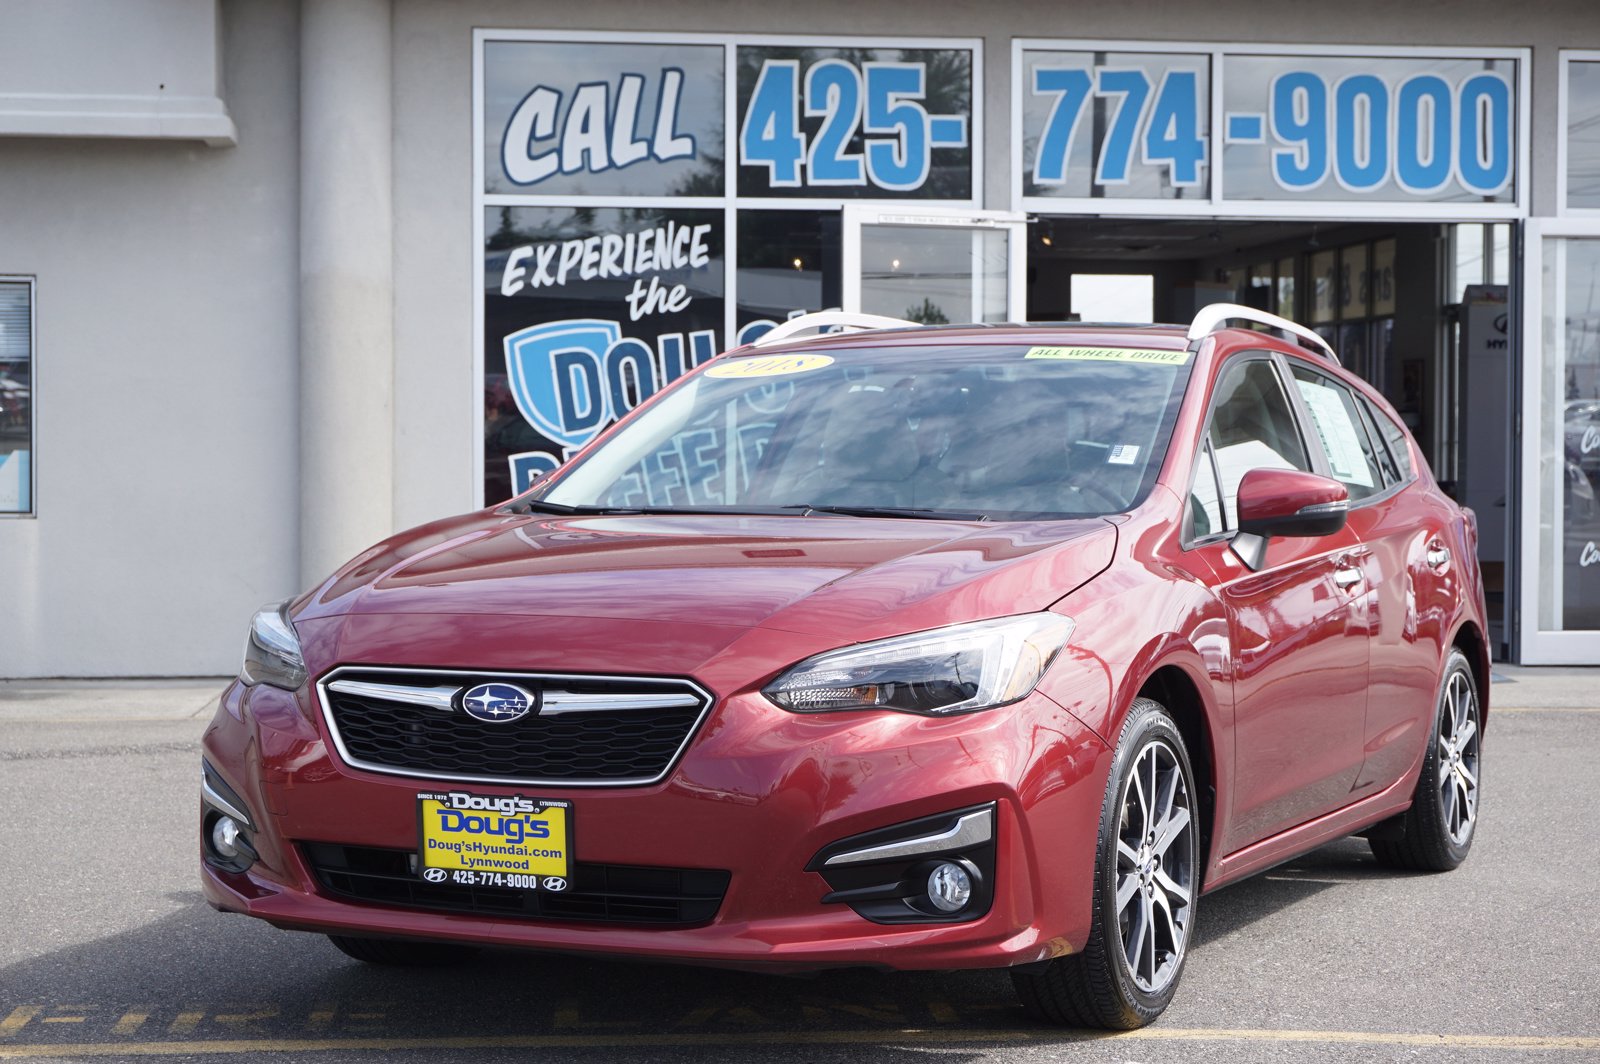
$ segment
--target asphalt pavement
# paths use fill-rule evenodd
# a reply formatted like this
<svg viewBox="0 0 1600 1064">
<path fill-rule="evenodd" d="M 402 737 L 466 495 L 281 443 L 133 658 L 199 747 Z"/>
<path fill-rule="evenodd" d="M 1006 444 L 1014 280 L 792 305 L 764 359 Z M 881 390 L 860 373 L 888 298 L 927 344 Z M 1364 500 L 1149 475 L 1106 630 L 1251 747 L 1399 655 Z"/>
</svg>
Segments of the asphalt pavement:
<svg viewBox="0 0 1600 1064">
<path fill-rule="evenodd" d="M 650 1061 L 1091 1062 L 1600 1061 L 1600 770 L 1600 670 L 1498 668 L 1486 733 L 1483 812 L 1472 856 L 1456 873 L 1417 876 L 1379 869 L 1360 840 L 1346 840 L 1201 900 L 1199 937 L 1174 1005 L 1154 1027 L 1120 1036 L 1048 1029 L 1024 1017 L 1003 972 L 891 974 L 851 971 L 796 978 L 489 952 L 467 966 L 425 970 L 374 969 L 347 959 L 323 939 L 213 912 L 199 896 L 196 866 L 198 739 L 224 681 L 0 682 L 0 1059 L 244 1061 Z"/>
</svg>

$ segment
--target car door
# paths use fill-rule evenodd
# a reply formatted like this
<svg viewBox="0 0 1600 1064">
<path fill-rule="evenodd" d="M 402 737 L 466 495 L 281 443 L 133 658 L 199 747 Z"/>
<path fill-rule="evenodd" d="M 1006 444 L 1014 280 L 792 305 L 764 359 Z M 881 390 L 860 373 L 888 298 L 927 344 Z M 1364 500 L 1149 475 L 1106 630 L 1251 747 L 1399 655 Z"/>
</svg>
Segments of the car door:
<svg viewBox="0 0 1600 1064">
<path fill-rule="evenodd" d="M 1368 553 L 1362 562 L 1370 631 L 1371 681 L 1364 740 L 1365 759 L 1352 798 L 1366 797 L 1394 783 L 1411 767 L 1431 725 L 1442 649 L 1436 604 L 1439 580 L 1448 578 L 1451 559 L 1442 535 L 1447 513 L 1425 493 L 1414 489 L 1415 479 L 1404 432 L 1368 398 L 1313 367 L 1295 361 L 1292 371 L 1298 392 L 1318 430 L 1328 454 L 1331 475 L 1345 483 L 1351 497 L 1348 526 Z"/>
<path fill-rule="evenodd" d="M 1266 351 L 1237 356 L 1218 376 L 1189 511 L 1192 524 L 1191 550 L 1203 557 L 1228 618 L 1235 708 L 1232 817 L 1222 836 L 1226 854 L 1345 805 L 1361 764 L 1367 693 L 1368 655 L 1364 612 L 1350 588 L 1359 544 L 1348 530 L 1321 538 L 1275 538 L 1269 543 L 1263 567 L 1252 571 L 1229 546 L 1237 526 L 1236 500 L 1239 483 L 1250 469 L 1263 467 L 1325 472 L 1319 453 L 1308 446 L 1277 363 Z"/>
</svg>

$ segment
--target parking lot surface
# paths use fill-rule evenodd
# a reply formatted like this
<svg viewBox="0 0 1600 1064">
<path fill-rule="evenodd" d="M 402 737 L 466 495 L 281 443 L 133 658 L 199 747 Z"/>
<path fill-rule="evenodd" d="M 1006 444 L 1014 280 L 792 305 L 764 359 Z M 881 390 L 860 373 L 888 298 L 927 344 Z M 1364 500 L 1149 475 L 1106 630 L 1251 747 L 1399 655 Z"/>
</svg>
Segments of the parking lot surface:
<svg viewBox="0 0 1600 1064">
<path fill-rule="evenodd" d="M 1154 1028 L 1116 1035 L 1046 1029 L 1023 1016 L 1003 972 L 887 974 L 855 970 L 795 978 L 513 953 L 487 953 L 468 966 L 422 970 L 375 969 L 347 959 L 323 939 L 211 911 L 196 887 L 197 741 L 221 681 L 76 685 L 0 684 L 0 1060 L 376 1061 L 380 1060 L 715 1061 L 1134 1061 L 1600 1061 L 1600 770 L 1600 678 L 1593 673 L 1502 670 L 1487 721 L 1482 819 L 1471 859 L 1454 874 L 1413 876 L 1379 869 L 1360 840 L 1347 840 L 1201 900 L 1199 937 L 1174 1004 Z"/>
</svg>

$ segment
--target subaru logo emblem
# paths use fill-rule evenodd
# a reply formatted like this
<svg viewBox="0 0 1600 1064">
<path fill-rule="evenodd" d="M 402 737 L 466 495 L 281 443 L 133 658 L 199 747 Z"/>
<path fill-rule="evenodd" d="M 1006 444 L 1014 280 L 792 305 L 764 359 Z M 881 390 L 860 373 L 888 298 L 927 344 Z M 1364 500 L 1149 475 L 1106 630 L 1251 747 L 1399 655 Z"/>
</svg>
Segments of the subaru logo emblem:
<svg viewBox="0 0 1600 1064">
<path fill-rule="evenodd" d="M 462 708 L 466 714 L 477 720 L 489 723 L 508 723 L 522 718 L 537 709 L 537 696 L 520 687 L 503 683 L 487 683 L 471 687 L 462 697 Z"/>
</svg>

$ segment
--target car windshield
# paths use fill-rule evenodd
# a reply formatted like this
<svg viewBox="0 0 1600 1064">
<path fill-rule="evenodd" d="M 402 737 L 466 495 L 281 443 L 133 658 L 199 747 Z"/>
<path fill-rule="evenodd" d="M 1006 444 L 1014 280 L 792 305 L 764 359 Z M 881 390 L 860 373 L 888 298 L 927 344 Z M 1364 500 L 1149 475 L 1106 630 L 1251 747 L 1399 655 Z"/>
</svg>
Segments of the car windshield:
<svg viewBox="0 0 1600 1064">
<path fill-rule="evenodd" d="M 1190 368 L 1187 351 L 1095 347 L 965 344 L 940 346 L 867 346 L 812 353 L 738 355 L 717 361 L 655 404 L 592 453 L 523 500 L 551 510 L 706 510 L 740 512 L 861 512 L 865 515 L 1006 520 L 1102 515 L 1126 510 L 1143 498 L 1159 469 Z"/>
</svg>

